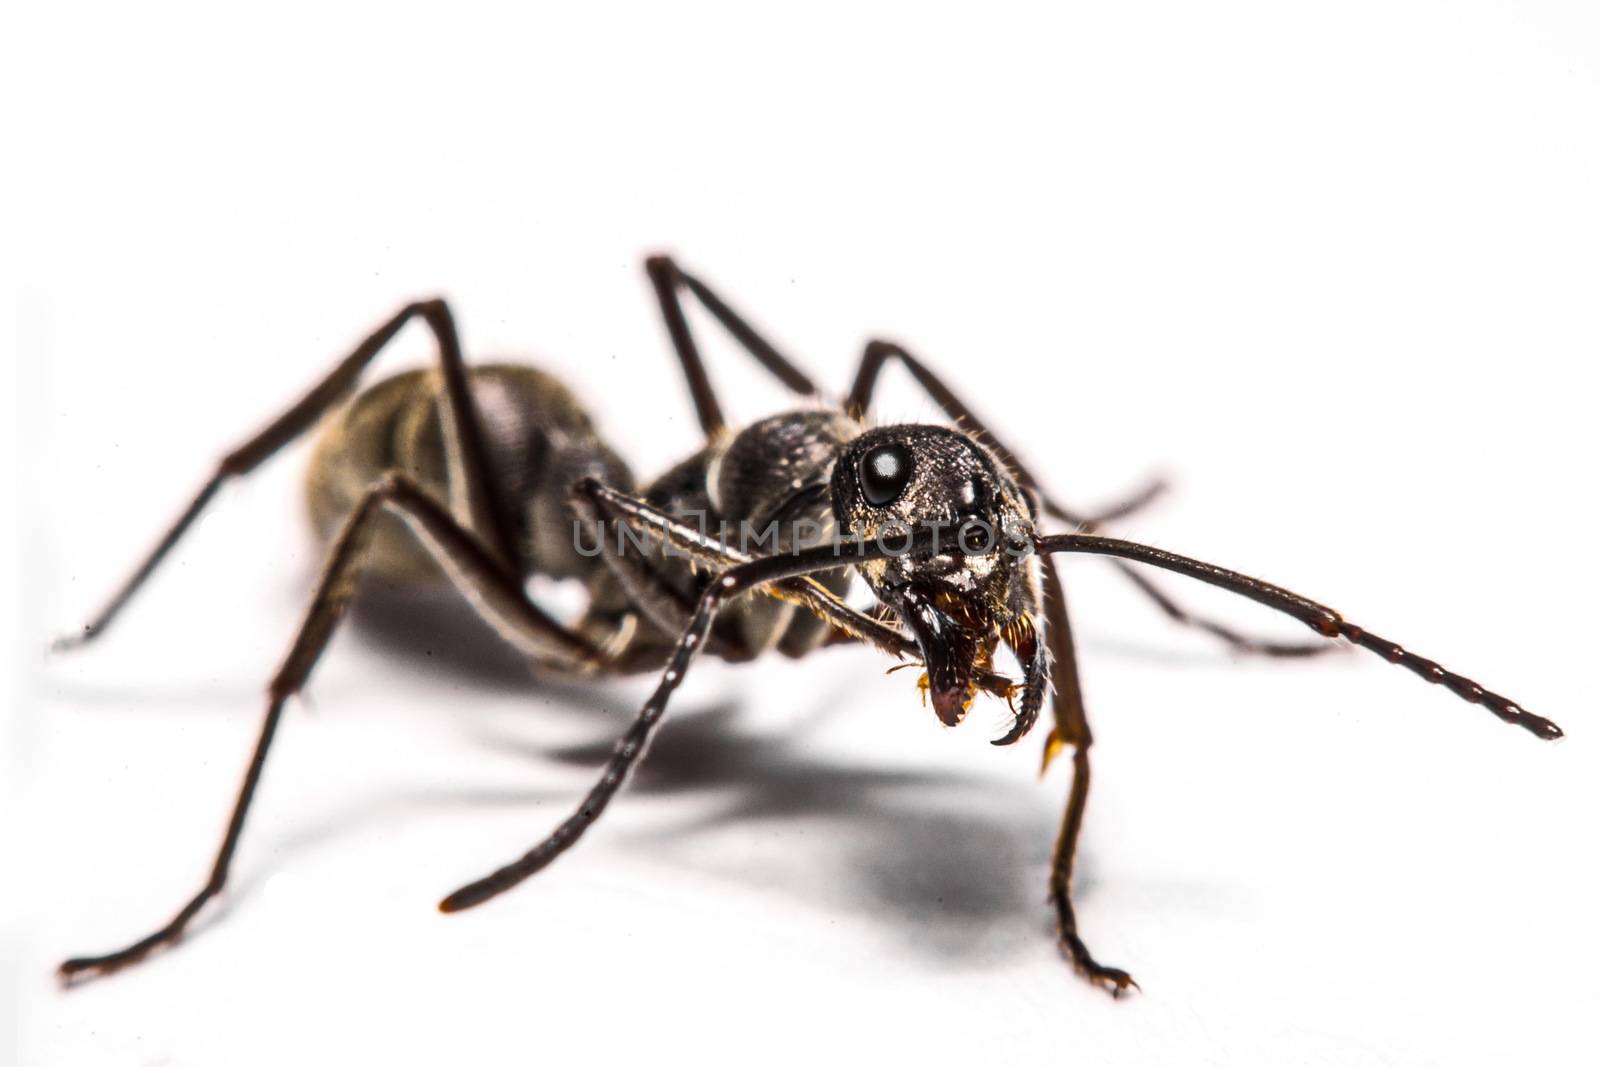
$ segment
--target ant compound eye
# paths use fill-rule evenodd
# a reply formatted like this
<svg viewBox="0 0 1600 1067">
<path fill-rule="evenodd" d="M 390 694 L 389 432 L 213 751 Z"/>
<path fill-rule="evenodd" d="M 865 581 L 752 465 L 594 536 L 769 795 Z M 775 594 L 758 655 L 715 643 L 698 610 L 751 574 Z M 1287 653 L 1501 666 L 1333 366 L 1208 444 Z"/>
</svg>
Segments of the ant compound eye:
<svg viewBox="0 0 1600 1067">
<path fill-rule="evenodd" d="M 898 444 L 883 444 L 872 448 L 863 455 L 859 464 L 859 479 L 863 494 L 868 504 L 874 507 L 883 507 L 895 501 L 904 491 L 911 479 L 913 463 L 910 451 Z"/>
</svg>

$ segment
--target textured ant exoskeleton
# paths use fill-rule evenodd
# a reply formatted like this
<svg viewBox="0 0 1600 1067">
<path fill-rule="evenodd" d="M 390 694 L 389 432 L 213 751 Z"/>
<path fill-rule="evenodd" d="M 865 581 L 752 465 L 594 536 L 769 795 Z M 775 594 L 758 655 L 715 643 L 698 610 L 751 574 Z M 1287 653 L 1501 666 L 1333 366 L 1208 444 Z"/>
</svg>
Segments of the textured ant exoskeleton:
<svg viewBox="0 0 1600 1067">
<path fill-rule="evenodd" d="M 955 726 L 980 690 L 1010 701 L 1015 720 L 997 745 L 1020 741 L 1050 700 L 1052 721 L 1044 759 L 1070 747 L 1074 774 L 1048 880 L 1063 949 L 1079 971 L 1116 994 L 1134 984 L 1126 972 L 1097 963 L 1079 936 L 1070 893 L 1074 856 L 1088 792 L 1090 733 L 1081 696 L 1070 627 L 1053 553 L 1106 555 L 1173 619 L 1208 631 L 1240 651 L 1306 655 L 1334 645 L 1261 642 L 1184 610 L 1129 564 L 1160 567 L 1229 590 L 1298 619 L 1324 638 L 1345 638 L 1548 740 L 1562 735 L 1556 725 L 1290 591 L 1222 568 L 1093 532 L 1151 498 L 1159 485 L 1096 517 L 1062 507 L 940 380 L 897 344 L 872 341 L 843 403 L 823 405 L 816 385 L 698 279 L 659 256 L 646 265 L 706 437 L 703 448 L 639 491 L 625 463 L 601 441 L 576 399 L 555 378 L 521 365 L 466 366 L 449 309 L 438 299 L 408 305 L 374 332 L 295 405 L 223 459 L 212 478 L 97 618 L 63 645 L 81 644 L 102 633 L 227 480 L 247 473 L 320 421 L 325 424 L 308 479 L 312 518 L 329 548 L 310 608 L 270 688 L 266 716 L 209 880 L 167 925 L 120 951 L 63 962 L 63 978 L 115 970 L 178 938 L 203 905 L 221 890 L 286 701 L 303 687 L 366 570 L 405 583 L 445 575 L 499 634 L 544 673 L 582 677 L 660 672 L 660 680 L 593 787 L 570 817 L 521 858 L 443 899 L 444 912 L 471 907 L 515 885 L 559 857 L 599 817 L 645 752 L 672 693 L 699 652 L 741 662 L 773 649 L 796 658 L 831 643 L 864 642 L 924 666 L 923 685 L 939 720 Z M 687 289 L 765 369 L 812 405 L 734 430 L 726 426 L 679 301 Z M 863 419 L 882 368 L 897 359 L 958 426 L 869 426 Z M 438 341 L 438 368 L 399 374 L 351 396 L 369 361 L 413 318 L 426 323 Z M 523 579 L 532 575 L 581 579 L 589 605 L 577 622 L 565 625 L 529 598 Z M 873 613 L 854 610 L 843 599 L 853 573 L 862 576 L 880 605 Z M 992 657 L 1003 643 L 1015 656 L 1021 679 L 996 674 Z M 1048 535 L 1042 526 L 1053 519 L 1076 530 Z"/>
</svg>

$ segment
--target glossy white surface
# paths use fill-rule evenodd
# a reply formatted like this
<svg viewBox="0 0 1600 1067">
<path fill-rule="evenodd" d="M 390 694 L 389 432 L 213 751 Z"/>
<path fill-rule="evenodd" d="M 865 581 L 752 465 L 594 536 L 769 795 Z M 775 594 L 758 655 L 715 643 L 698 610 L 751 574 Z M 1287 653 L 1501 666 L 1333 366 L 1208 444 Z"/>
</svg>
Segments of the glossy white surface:
<svg viewBox="0 0 1600 1067">
<path fill-rule="evenodd" d="M 11 728 L 23 803 L 7 894 L 22 1063 L 806 1061 L 1447 1064 L 1593 1062 L 1597 931 L 1595 696 L 1594 417 L 1600 227 L 1595 16 L 1587 6 L 1406 3 L 1292 14 L 1278 5 L 1165 5 L 937 19 L 920 9 L 776 16 L 349 15 L 259 24 L 196 11 L 26 14 L 34 47 L 5 66 L 35 90 L 21 124 L 17 408 L 21 612 Z M 643 773 L 578 850 L 513 894 L 460 917 L 436 914 L 438 897 L 521 852 L 569 809 L 646 688 L 643 681 L 586 692 L 534 688 L 472 628 L 345 630 L 281 732 L 227 897 L 178 951 L 63 995 L 48 976 L 61 956 L 115 948 L 161 922 L 202 880 L 316 560 L 300 514 L 301 449 L 230 492 L 103 644 L 51 659 L 42 646 L 94 608 L 225 449 L 407 297 L 447 293 L 476 357 L 527 354 L 571 381 L 639 472 L 655 473 L 694 446 L 695 423 L 638 265 L 655 248 L 673 249 L 823 379 L 844 388 L 864 339 L 887 334 L 924 353 L 1067 499 L 1097 503 L 1161 470 L 1178 488 L 1124 533 L 1284 583 L 1557 719 L 1571 736 L 1552 747 L 1354 651 L 1308 664 L 1235 660 L 1167 623 L 1092 559 L 1066 562 L 1098 746 L 1078 892 L 1084 935 L 1105 961 L 1131 969 L 1145 993 L 1115 1004 L 1058 961 L 1043 893 L 1066 772 L 1036 781 L 1037 738 L 998 752 L 999 707 L 949 732 L 868 652 L 694 671 Z M 765 415 L 782 399 L 699 319 L 730 412 Z M 1241 624 L 1293 638 L 1296 625 L 1171 579 L 1166 587 Z M 882 416 L 929 420 L 936 410 L 894 372 Z M 385 369 L 426 359 L 425 337 L 409 331 Z"/>
</svg>

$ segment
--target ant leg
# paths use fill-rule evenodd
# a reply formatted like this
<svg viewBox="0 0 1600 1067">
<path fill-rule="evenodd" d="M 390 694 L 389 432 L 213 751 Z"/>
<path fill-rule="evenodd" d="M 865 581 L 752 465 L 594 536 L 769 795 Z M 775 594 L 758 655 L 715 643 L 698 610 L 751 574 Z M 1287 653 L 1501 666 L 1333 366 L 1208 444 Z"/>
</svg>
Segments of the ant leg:
<svg viewBox="0 0 1600 1067">
<path fill-rule="evenodd" d="M 719 541 L 644 501 L 586 478 L 574 487 L 575 501 L 612 523 L 671 546 L 673 550 L 714 573 L 751 560 L 751 556 Z M 921 662 L 919 647 L 889 621 L 851 608 L 825 585 L 809 576 L 776 582 L 760 591 L 767 595 L 795 603 L 834 628 L 834 637 L 825 644 L 862 641 L 896 658 Z M 693 606 L 681 591 L 668 584 L 644 556 L 626 554 L 606 536 L 602 542 L 602 559 L 623 586 L 634 606 L 666 633 L 680 632 L 692 618 Z M 986 669 L 977 674 L 978 684 L 992 694 L 1008 699 L 1015 688 L 1009 679 Z M 712 651 L 717 649 L 717 636 L 710 636 Z"/>
<path fill-rule="evenodd" d="M 731 309 L 717 294 L 692 275 L 680 269 L 670 257 L 659 255 L 647 259 L 645 269 L 657 296 L 662 316 L 685 375 L 702 429 L 709 439 L 725 428 L 725 420 L 684 313 L 679 293 L 679 286 L 686 287 L 710 313 L 760 364 L 794 392 L 807 396 L 818 396 L 818 389 L 809 377 L 781 354 L 742 317 Z"/>
<path fill-rule="evenodd" d="M 372 333 L 303 396 L 258 433 L 226 455 L 197 494 L 125 582 L 81 632 L 58 639 L 53 646 L 58 650 L 84 645 L 102 634 L 192 525 L 227 480 L 247 474 L 306 431 L 350 392 L 363 370 L 410 320 L 420 317 L 435 335 L 444 384 L 442 412 L 453 511 L 484 539 L 505 569 L 513 558 L 511 525 L 487 464 L 480 419 L 468 387 L 467 373 L 453 317 L 445 301 L 434 299 L 408 304 Z"/>
<path fill-rule="evenodd" d="M 1306 643 L 1266 640 L 1250 636 L 1216 621 L 1192 613 L 1172 599 L 1168 594 L 1135 569 L 1118 560 L 1114 563 L 1127 579 L 1144 593 L 1166 616 L 1175 622 L 1213 635 L 1238 652 L 1286 658 L 1317 655 L 1339 647 L 1329 643 Z"/>
<path fill-rule="evenodd" d="M 1050 901 L 1056 910 L 1060 946 L 1079 972 L 1115 996 L 1139 985 L 1124 971 L 1097 963 L 1080 936 L 1072 898 L 1073 867 L 1091 780 L 1089 754 L 1093 739 L 1086 715 L 1062 581 L 1052 560 L 1042 558 L 1044 607 L 1055 688 L 1054 727 L 1046 746 L 1045 765 L 1063 744 L 1072 746 L 1073 777 L 1062 822 L 1054 848 L 1049 883 Z"/>
<path fill-rule="evenodd" d="M 1477 683 L 1345 620 L 1337 611 L 1290 591 L 1224 568 L 1148 546 L 1109 537 L 1069 534 L 1035 538 L 1038 553 L 1069 552 L 1111 556 L 1165 569 L 1232 592 L 1301 621 L 1324 638 L 1343 638 L 1415 673 L 1430 683 L 1440 684 L 1467 703 L 1483 705 L 1505 722 L 1518 725 L 1546 741 L 1564 736 L 1562 730 L 1551 721 L 1531 713 L 1505 697 L 1487 690 Z"/>
<path fill-rule="evenodd" d="M 586 478 L 573 485 L 570 500 L 574 513 L 595 525 L 599 532 L 598 551 L 601 561 L 616 580 L 630 607 L 664 634 L 680 633 L 691 618 L 694 606 L 693 594 L 670 581 L 657 560 L 646 549 L 648 531 L 612 505 L 612 498 L 634 502 L 635 498 L 603 486 L 596 479 Z M 740 648 L 726 648 L 721 635 L 712 634 L 709 642 L 714 654 L 746 659 Z M 624 528 L 633 534 L 632 547 L 637 551 L 629 552 L 624 544 Z M 692 562 L 705 562 L 683 551 L 683 556 Z M 638 508 L 645 509 L 650 506 L 637 500 Z"/>
<path fill-rule="evenodd" d="M 526 598 L 519 584 L 506 575 L 488 548 L 435 501 L 400 475 L 390 474 L 373 485 L 332 543 L 308 611 L 282 664 L 269 685 L 267 713 L 209 877 L 201 889 L 160 929 L 123 949 L 104 955 L 69 959 L 58 967 L 62 979 L 113 971 L 141 960 L 153 950 L 176 941 L 205 904 L 224 888 L 234 854 L 286 702 L 303 687 L 346 611 L 359 577 L 374 522 L 385 510 L 400 516 L 480 615 L 487 619 L 505 640 L 538 664 L 568 673 L 587 674 L 604 670 L 608 660 L 601 649 L 554 620 Z"/>
<path fill-rule="evenodd" d="M 1169 487 L 1165 480 L 1157 477 L 1120 500 L 1082 516 L 1076 524 L 1083 528 L 1097 528 L 1105 524 L 1121 520 L 1142 510 L 1165 493 Z"/>
<path fill-rule="evenodd" d="M 643 535 L 655 537 L 715 573 L 754 558 L 639 499 L 606 486 L 591 478 L 577 483 L 573 494 L 605 517 Z M 809 576 L 774 583 L 761 591 L 798 604 L 834 627 L 844 638 L 869 644 L 898 659 L 921 660 L 918 646 L 887 620 L 850 608 L 833 592 Z M 660 598 L 659 609 L 664 613 L 658 625 L 669 622 L 668 632 L 681 631 L 691 618 L 692 608 L 677 590 L 667 587 Z M 979 672 L 979 685 L 1004 699 L 1013 691 L 1009 680 L 988 670 Z M 624 582 L 659 582 L 659 577 L 643 567 L 637 567 L 632 578 L 618 577 Z M 616 553 L 605 560 L 616 568 L 635 567 L 636 559 Z"/>
<path fill-rule="evenodd" d="M 572 814 L 525 855 L 485 877 L 460 888 L 440 902 L 440 911 L 453 912 L 475 906 L 509 889 L 549 865 L 573 845 L 604 812 L 645 752 L 666 711 L 667 703 L 701 649 L 720 610 L 740 594 L 772 582 L 813 575 L 910 551 L 930 551 L 934 540 L 918 532 L 911 545 L 889 549 L 879 544 L 850 542 L 826 544 L 788 554 L 761 557 L 733 566 L 711 582 L 699 597 L 695 611 L 675 645 L 657 685 L 630 728 L 617 743 L 598 780 Z"/>
<path fill-rule="evenodd" d="M 1089 517 L 1060 505 L 1045 493 L 1039 481 L 972 411 L 932 372 L 900 345 L 883 341 L 872 341 L 866 346 L 855 381 L 845 402 L 846 411 L 859 419 L 869 403 L 879 375 L 889 360 L 897 358 L 946 415 L 985 441 L 1026 487 L 1037 492 L 1046 513 L 1087 533 L 1093 533 L 1101 523 L 1126 516 L 1158 495 L 1164 487 L 1158 480 L 1122 503 Z M 1182 609 L 1155 585 L 1120 560 L 1113 565 L 1173 621 L 1191 626 L 1217 637 L 1237 652 L 1286 657 L 1317 655 L 1332 647 L 1322 643 L 1299 643 L 1253 638 Z"/>
</svg>

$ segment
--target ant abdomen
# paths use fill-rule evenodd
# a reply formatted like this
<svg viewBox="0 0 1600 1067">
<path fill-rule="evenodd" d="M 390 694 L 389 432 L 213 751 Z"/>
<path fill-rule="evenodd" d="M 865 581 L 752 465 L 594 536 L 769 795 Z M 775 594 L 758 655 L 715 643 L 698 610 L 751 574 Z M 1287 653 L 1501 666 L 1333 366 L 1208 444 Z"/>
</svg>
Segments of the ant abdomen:
<svg viewBox="0 0 1600 1067">
<path fill-rule="evenodd" d="M 596 562 L 575 550 L 568 497 L 571 485 L 585 476 L 626 491 L 632 488 L 632 476 L 625 463 L 598 437 L 591 421 L 573 393 L 553 376 L 526 365 L 499 363 L 471 367 L 467 378 L 482 431 L 486 465 L 494 484 L 494 499 L 504 504 L 520 573 L 579 578 L 593 572 Z M 459 514 L 460 477 L 446 444 L 443 376 L 437 369 L 421 369 L 395 374 L 360 392 L 324 418 L 307 476 L 307 495 L 313 529 L 324 542 L 331 540 L 374 483 L 390 471 L 404 475 L 444 506 Z M 398 519 L 389 517 L 374 529 L 367 573 L 394 583 L 417 584 L 443 580 L 432 557 Z"/>
</svg>

